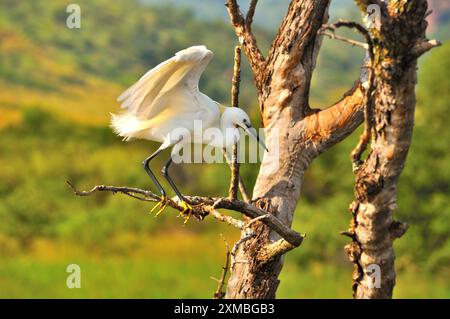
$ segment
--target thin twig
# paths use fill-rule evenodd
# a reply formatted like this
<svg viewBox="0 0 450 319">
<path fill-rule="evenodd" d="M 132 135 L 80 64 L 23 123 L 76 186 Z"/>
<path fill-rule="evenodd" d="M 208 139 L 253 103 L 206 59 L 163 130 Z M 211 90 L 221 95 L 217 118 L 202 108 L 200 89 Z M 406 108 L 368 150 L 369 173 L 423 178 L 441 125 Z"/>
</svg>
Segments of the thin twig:
<svg viewBox="0 0 450 319">
<path fill-rule="evenodd" d="M 374 72 L 372 66 L 374 61 L 372 60 L 366 62 L 365 68 L 366 68 L 368 73 L 367 80 L 366 91 L 364 97 L 364 130 L 359 139 L 359 142 L 351 153 L 351 157 L 352 165 L 353 172 L 356 172 L 361 166 L 363 162 L 361 158 L 369 143 L 372 135 L 373 121 L 374 121 L 373 116 L 374 103 L 373 94 L 375 90 L 375 77 Z"/>
<path fill-rule="evenodd" d="M 243 180 L 241 176 L 239 176 L 239 189 L 242 196 L 245 202 L 250 203 L 251 203 L 251 198 L 245 185 Z M 228 155 L 225 148 L 224 150 L 223 148 L 223 154 L 228 164 L 231 166 L 231 160 Z"/>
<path fill-rule="evenodd" d="M 185 196 L 185 199 L 193 205 L 192 215 L 201 221 L 209 214 L 208 210 L 212 207 L 215 209 L 227 209 L 239 212 L 251 218 L 255 218 L 266 215 L 267 217 L 260 220 L 266 225 L 295 247 L 299 246 L 303 240 L 303 236 L 291 229 L 273 215 L 249 203 L 239 200 L 231 200 L 228 198 L 203 197 L 197 196 Z M 88 196 L 98 192 L 105 192 L 120 193 L 134 197 L 136 193 L 143 196 L 136 199 L 146 201 L 160 201 L 160 197 L 149 191 L 136 188 L 100 185 L 94 187 L 88 191 L 78 191 L 72 183 L 67 182 L 75 194 L 79 196 Z M 179 211 L 184 210 L 175 199 L 167 199 L 167 205 Z"/>
<path fill-rule="evenodd" d="M 255 12 L 256 7 L 258 0 L 252 0 L 249 6 L 249 8 L 246 17 L 245 22 L 247 26 L 248 30 L 251 30 L 251 26 L 253 22 L 253 19 Z"/>
<path fill-rule="evenodd" d="M 239 107 L 239 97 L 240 77 L 241 55 L 241 48 L 238 46 L 235 47 L 233 76 L 232 80 L 231 101 L 233 107 Z M 229 193 L 229 199 L 237 199 L 237 195 L 239 186 L 239 171 L 238 148 L 238 144 L 237 142 L 233 144 L 232 151 L 232 156 L 230 164 L 231 171 L 231 175 Z"/>
<path fill-rule="evenodd" d="M 237 189 L 236 182 L 238 183 L 239 189 L 241 193 L 243 198 L 246 202 L 250 202 L 250 197 L 241 176 L 239 176 L 239 167 L 237 167 L 237 172 L 234 164 L 237 158 L 237 149 L 233 148 L 233 155 L 236 159 L 230 159 L 225 149 L 224 151 L 224 155 L 231 168 L 232 175 L 229 194 L 230 198 L 237 198 Z M 239 97 L 240 77 L 241 51 L 240 46 L 236 46 L 235 51 L 234 66 L 232 84 L 232 94 L 231 104 L 236 107 L 240 106 L 239 105 L 238 98 Z M 237 177 L 238 180 L 236 180 L 236 175 Z"/>
<path fill-rule="evenodd" d="M 367 48 L 368 51 L 370 56 L 370 60 L 373 61 L 373 42 L 369 32 L 365 27 L 358 23 L 353 21 L 342 20 L 338 20 L 338 21 L 332 24 L 327 24 L 323 25 L 319 32 L 320 33 L 324 32 L 325 30 L 329 30 L 334 33 L 336 29 L 342 27 L 346 27 L 352 29 L 354 29 L 361 34 L 364 38 L 366 42 L 368 47 Z"/>
<path fill-rule="evenodd" d="M 121 193 L 139 200 L 145 201 L 156 202 L 160 200 L 160 197 L 153 193 L 142 189 L 129 187 L 120 186 L 116 186 L 96 185 L 91 189 L 87 191 L 80 191 L 69 181 L 65 181 L 68 185 L 77 196 L 88 196 L 98 191 L 109 191 L 113 193 Z M 137 196 L 136 194 L 144 195 L 142 196 Z"/>
<path fill-rule="evenodd" d="M 369 47 L 368 44 L 354 40 L 343 37 L 335 34 L 336 33 L 324 32 L 323 31 L 319 33 L 332 39 L 340 40 L 340 41 L 348 43 L 352 45 L 353 46 L 357 46 L 362 48 L 366 50 L 368 50 Z"/>
<path fill-rule="evenodd" d="M 228 242 L 226 240 L 222 234 L 220 234 L 225 244 L 226 248 L 226 254 L 225 263 L 223 267 L 222 268 L 222 272 L 221 276 L 219 280 L 212 278 L 218 281 L 218 285 L 213 297 L 215 299 L 223 299 L 225 295 L 225 293 L 223 290 L 225 283 L 226 276 L 230 267 L 230 251 Z"/>
<path fill-rule="evenodd" d="M 237 195 L 239 187 L 239 170 L 240 166 L 238 160 L 238 144 L 237 142 L 233 144 L 232 149 L 232 155 L 230 165 L 231 174 L 229 192 L 229 198 L 233 200 L 237 199 Z"/>
<path fill-rule="evenodd" d="M 234 57 L 234 62 L 233 75 L 232 82 L 231 101 L 231 105 L 234 107 L 239 107 L 239 95 L 240 91 L 241 71 L 241 47 L 239 46 L 235 46 Z"/>
<path fill-rule="evenodd" d="M 363 152 L 366 150 L 372 136 L 373 118 L 373 107 L 374 103 L 373 99 L 373 95 L 375 83 L 375 78 L 373 69 L 374 61 L 374 53 L 373 42 L 369 31 L 360 24 L 353 21 L 339 20 L 335 23 L 322 26 L 321 31 L 330 30 L 334 33 L 337 28 L 344 27 L 354 29 L 364 37 L 367 45 L 367 51 L 369 59 L 364 67 L 367 68 L 368 76 L 364 99 L 364 130 L 357 145 L 351 154 L 351 158 L 353 165 L 353 171 L 356 172 L 361 166 L 362 162 L 361 157 Z"/>
<path fill-rule="evenodd" d="M 212 207 L 210 206 L 206 206 L 202 208 L 204 209 L 203 210 L 207 212 L 216 219 L 220 221 L 224 222 L 239 229 L 243 229 L 245 225 L 245 223 L 241 220 L 236 219 L 230 216 L 222 214 Z"/>
</svg>

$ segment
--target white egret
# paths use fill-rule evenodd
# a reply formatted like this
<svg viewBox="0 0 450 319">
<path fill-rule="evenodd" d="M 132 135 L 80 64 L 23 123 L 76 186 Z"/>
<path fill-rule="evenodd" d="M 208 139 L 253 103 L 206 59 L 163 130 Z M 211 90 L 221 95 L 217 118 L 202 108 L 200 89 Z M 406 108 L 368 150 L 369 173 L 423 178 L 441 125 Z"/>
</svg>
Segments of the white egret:
<svg viewBox="0 0 450 319">
<path fill-rule="evenodd" d="M 112 126 L 117 134 L 126 140 L 135 139 L 144 139 L 162 143 L 160 147 L 151 155 L 143 161 L 144 168 L 161 194 L 161 201 L 153 208 L 160 207 L 157 216 L 167 206 L 167 194 L 149 167 L 149 162 L 163 150 L 173 146 L 171 154 L 167 162 L 163 167 L 161 172 L 178 197 L 183 210 L 180 215 L 188 211 L 188 219 L 192 209 L 174 183 L 168 172 L 174 154 L 186 143 L 184 138 L 177 134 L 172 134 L 176 130 L 181 128 L 188 134 L 195 134 L 194 126 L 196 121 L 201 121 L 202 129 L 217 128 L 223 133 L 221 138 L 207 139 L 200 137 L 203 144 L 209 144 L 216 147 L 227 148 L 239 139 L 239 127 L 260 142 L 263 147 L 267 150 L 263 142 L 259 140 L 256 130 L 252 126 L 248 115 L 241 109 L 234 107 L 224 107 L 199 91 L 198 84 L 201 75 L 213 56 L 213 53 L 204 46 L 194 46 L 178 52 L 171 58 L 161 63 L 149 71 L 117 98 L 125 112 L 118 115 L 112 114 Z M 193 142 L 192 138 L 186 140 Z"/>
</svg>

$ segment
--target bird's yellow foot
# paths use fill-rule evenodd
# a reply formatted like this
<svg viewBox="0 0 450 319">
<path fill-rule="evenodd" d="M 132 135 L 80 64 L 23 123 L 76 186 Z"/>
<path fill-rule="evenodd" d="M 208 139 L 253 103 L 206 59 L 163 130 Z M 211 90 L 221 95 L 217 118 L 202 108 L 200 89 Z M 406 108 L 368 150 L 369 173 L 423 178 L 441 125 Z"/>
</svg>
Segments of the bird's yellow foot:
<svg viewBox="0 0 450 319">
<path fill-rule="evenodd" d="M 159 202 L 154 206 L 150 212 L 150 214 L 158 208 L 160 209 L 156 212 L 155 217 L 157 217 L 163 212 L 166 207 L 168 203 L 168 198 L 164 195 L 162 195 Z"/>
<path fill-rule="evenodd" d="M 186 224 L 190 218 L 193 210 L 193 207 L 184 200 L 180 203 L 180 205 L 183 209 L 184 210 L 180 212 L 179 216 L 184 216 L 187 211 L 187 216 L 185 216 L 184 224 Z"/>
</svg>

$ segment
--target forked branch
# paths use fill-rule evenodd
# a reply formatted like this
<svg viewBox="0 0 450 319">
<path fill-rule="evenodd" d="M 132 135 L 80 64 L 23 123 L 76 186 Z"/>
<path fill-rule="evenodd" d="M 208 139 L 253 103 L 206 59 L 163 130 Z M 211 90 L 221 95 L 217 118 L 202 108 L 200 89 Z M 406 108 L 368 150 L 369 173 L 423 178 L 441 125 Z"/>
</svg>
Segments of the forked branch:
<svg viewBox="0 0 450 319">
<path fill-rule="evenodd" d="M 252 1 L 247 15 L 247 19 L 245 19 L 242 13 L 236 0 L 226 0 L 226 5 L 231 21 L 231 23 L 239 40 L 242 44 L 251 66 L 254 72 L 258 72 L 261 65 L 264 61 L 264 57 L 261 52 L 257 44 L 256 39 L 251 30 L 251 26 L 253 19 L 254 14 L 257 1 Z"/>
<path fill-rule="evenodd" d="M 328 35 L 332 38 L 341 40 L 348 43 L 362 47 L 366 49 L 367 54 L 361 75 L 359 89 L 361 91 L 360 102 L 364 107 L 364 131 L 360 138 L 359 142 L 353 151 L 351 157 L 353 165 L 353 170 L 355 171 L 361 166 L 361 154 L 365 151 L 370 140 L 373 121 L 373 103 L 374 81 L 374 74 L 373 70 L 374 60 L 374 53 L 373 42 L 369 32 L 363 25 L 353 21 L 339 20 L 332 24 L 327 24 L 323 25 L 319 33 L 324 35 Z M 341 37 L 336 35 L 335 30 L 341 27 L 344 27 L 356 30 L 359 33 L 364 37 L 365 43 Z M 327 30 L 333 31 L 331 33 L 324 32 Z"/>
<path fill-rule="evenodd" d="M 260 221 L 272 229 L 293 246 L 298 247 L 302 243 L 304 236 L 291 229 L 273 215 L 249 203 L 239 200 L 232 200 L 228 198 L 221 198 L 194 196 L 185 196 L 185 199 L 189 201 L 193 206 L 192 215 L 201 221 L 210 213 L 213 217 L 225 222 L 233 221 L 234 226 L 241 225 L 238 221 L 228 216 L 220 214 L 212 213 L 212 210 L 223 209 L 233 210 L 253 219 L 264 216 Z M 98 185 L 87 191 L 79 191 L 71 182 L 67 181 L 67 183 L 74 193 L 79 196 L 89 196 L 97 192 L 104 192 L 121 193 L 139 200 L 151 202 L 156 202 L 161 201 L 160 197 L 150 191 L 131 187 Z M 167 205 L 181 212 L 184 210 L 175 199 L 167 199 Z"/>
</svg>

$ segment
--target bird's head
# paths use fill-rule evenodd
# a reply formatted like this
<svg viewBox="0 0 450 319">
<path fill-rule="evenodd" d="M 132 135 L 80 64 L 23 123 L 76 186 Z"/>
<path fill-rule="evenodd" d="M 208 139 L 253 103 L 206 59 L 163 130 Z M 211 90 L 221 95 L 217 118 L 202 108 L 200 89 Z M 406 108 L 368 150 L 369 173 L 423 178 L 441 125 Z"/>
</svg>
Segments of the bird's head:
<svg viewBox="0 0 450 319">
<path fill-rule="evenodd" d="M 240 128 L 244 130 L 247 134 L 257 140 L 258 143 L 267 151 L 269 151 L 264 143 L 259 137 L 256 130 L 253 126 L 247 113 L 243 110 L 239 108 L 235 107 L 227 107 L 224 112 L 223 117 L 230 121 L 232 125 L 236 128 Z"/>
</svg>

